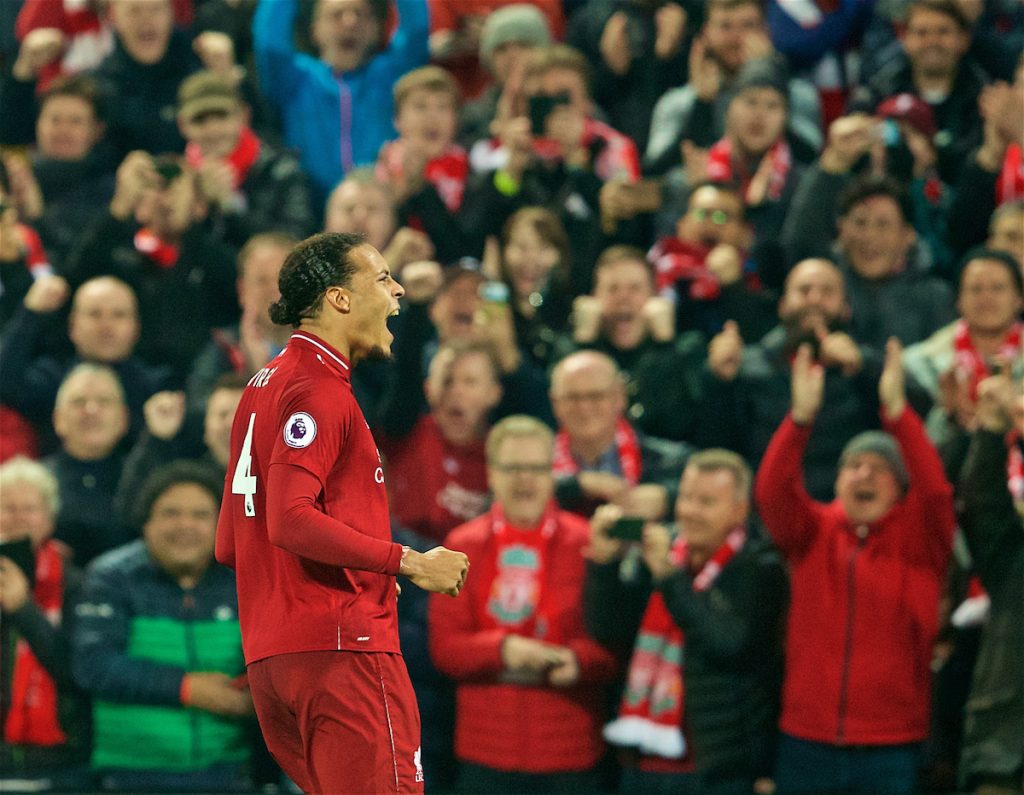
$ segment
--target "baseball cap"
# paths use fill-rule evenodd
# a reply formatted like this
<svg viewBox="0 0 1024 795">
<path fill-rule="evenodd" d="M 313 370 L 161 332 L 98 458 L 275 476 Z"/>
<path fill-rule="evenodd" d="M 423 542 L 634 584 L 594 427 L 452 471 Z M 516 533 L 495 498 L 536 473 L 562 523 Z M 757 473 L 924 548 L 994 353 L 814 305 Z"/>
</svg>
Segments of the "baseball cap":
<svg viewBox="0 0 1024 795">
<path fill-rule="evenodd" d="M 236 109 L 241 101 L 241 97 L 236 87 L 220 76 L 212 72 L 203 70 L 192 75 L 181 83 L 178 93 L 178 111 L 180 115 L 190 119 L 209 111 L 221 111 L 230 112 Z"/>
<path fill-rule="evenodd" d="M 934 114 L 931 107 L 921 99 L 910 93 L 901 93 L 888 98 L 878 105 L 875 113 L 882 117 L 905 121 L 922 134 L 931 139 L 938 132 Z"/>
</svg>

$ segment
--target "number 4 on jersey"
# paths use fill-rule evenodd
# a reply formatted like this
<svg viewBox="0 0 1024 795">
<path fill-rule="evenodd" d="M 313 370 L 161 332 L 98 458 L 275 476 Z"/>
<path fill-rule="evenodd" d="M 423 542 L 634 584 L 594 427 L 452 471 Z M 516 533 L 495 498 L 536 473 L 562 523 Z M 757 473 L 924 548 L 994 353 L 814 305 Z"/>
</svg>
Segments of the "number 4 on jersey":
<svg viewBox="0 0 1024 795">
<path fill-rule="evenodd" d="M 250 415 L 246 433 L 232 478 L 232 493 L 244 496 L 245 517 L 255 517 L 255 507 L 254 498 L 257 488 L 257 478 L 251 471 L 252 460 L 251 449 L 255 418 L 255 412 Z"/>
</svg>

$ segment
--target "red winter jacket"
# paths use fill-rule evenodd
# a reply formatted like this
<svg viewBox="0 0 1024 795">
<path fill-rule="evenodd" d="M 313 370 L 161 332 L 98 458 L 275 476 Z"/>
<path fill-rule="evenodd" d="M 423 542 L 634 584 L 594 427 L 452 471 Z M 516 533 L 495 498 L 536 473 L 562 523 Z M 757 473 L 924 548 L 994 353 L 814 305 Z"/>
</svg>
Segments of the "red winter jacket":
<svg viewBox="0 0 1024 795">
<path fill-rule="evenodd" d="M 600 685 L 612 679 L 617 669 L 614 656 L 585 633 L 581 598 L 586 566 L 581 551 L 588 541 L 588 524 L 577 516 L 558 511 L 558 523 L 545 564 L 545 588 L 551 589 L 551 602 L 558 606 L 557 631 L 575 654 L 580 668 L 580 682 L 569 688 L 503 683 L 498 680 L 503 668 L 499 649 L 508 629 L 483 629 L 481 623 L 493 581 L 480 577 L 486 556 L 495 555 L 490 513 L 452 530 L 444 545 L 466 553 L 472 566 L 464 588 L 457 599 L 432 594 L 429 611 L 430 655 L 439 670 L 457 681 L 455 749 L 458 759 L 496 769 L 529 773 L 585 771 L 596 764 L 605 748 L 601 736 L 603 698 Z"/>
<path fill-rule="evenodd" d="M 951 486 L 917 415 L 907 408 L 897 421 L 883 423 L 898 442 L 911 479 L 907 494 L 882 519 L 869 526 L 853 527 L 838 500 L 825 504 L 812 500 L 803 487 L 802 459 L 811 428 L 798 426 L 787 416 L 769 444 L 757 477 L 756 498 L 764 522 L 791 567 L 791 598 L 786 645 L 786 668 L 780 729 L 797 738 L 837 745 L 885 745 L 920 741 L 928 735 L 933 642 L 938 627 L 938 604 L 950 555 L 955 520 Z"/>
</svg>

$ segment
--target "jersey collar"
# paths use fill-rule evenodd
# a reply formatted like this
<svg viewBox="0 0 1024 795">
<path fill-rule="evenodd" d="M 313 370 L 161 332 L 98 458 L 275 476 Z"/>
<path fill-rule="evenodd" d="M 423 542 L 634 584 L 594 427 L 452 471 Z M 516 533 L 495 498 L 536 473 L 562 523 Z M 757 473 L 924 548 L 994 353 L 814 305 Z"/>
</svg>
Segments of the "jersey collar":
<svg viewBox="0 0 1024 795">
<path fill-rule="evenodd" d="M 350 380 L 351 366 L 344 356 L 323 340 L 307 331 L 297 331 L 292 333 L 289 341 L 311 347 L 316 353 L 318 358 L 341 375 L 344 380 Z"/>
</svg>

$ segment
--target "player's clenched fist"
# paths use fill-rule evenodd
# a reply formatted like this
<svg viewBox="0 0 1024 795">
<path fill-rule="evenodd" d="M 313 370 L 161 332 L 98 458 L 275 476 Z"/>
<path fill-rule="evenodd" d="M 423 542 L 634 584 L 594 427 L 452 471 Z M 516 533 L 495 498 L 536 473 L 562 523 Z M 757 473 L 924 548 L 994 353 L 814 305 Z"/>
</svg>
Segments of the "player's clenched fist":
<svg viewBox="0 0 1024 795">
<path fill-rule="evenodd" d="M 403 554 L 399 573 L 409 578 L 413 583 L 427 591 L 457 596 L 465 581 L 470 562 L 465 554 L 440 546 L 423 553 L 407 548 Z"/>
</svg>

